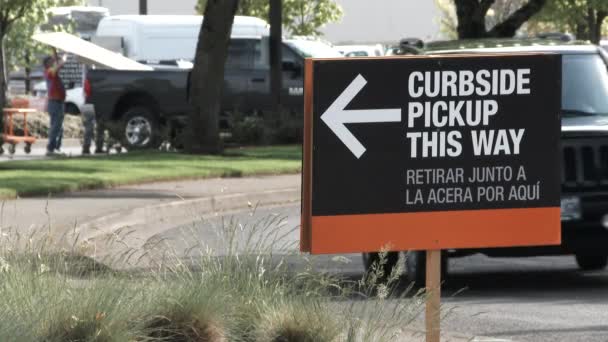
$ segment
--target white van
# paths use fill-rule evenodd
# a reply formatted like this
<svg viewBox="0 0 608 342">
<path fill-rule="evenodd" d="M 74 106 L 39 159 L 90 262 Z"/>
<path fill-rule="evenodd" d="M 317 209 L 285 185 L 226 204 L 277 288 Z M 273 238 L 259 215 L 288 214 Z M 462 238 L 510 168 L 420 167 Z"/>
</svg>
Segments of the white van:
<svg viewBox="0 0 608 342">
<path fill-rule="evenodd" d="M 160 61 L 193 60 L 203 17 L 191 15 L 119 15 L 105 17 L 100 22 L 97 29 L 96 36 L 101 37 L 117 37 L 122 38 L 124 55 L 137 61 Z M 232 37 L 244 37 L 257 38 L 269 35 L 269 27 L 267 22 L 259 18 L 242 16 L 235 16 L 232 32 Z"/>
</svg>

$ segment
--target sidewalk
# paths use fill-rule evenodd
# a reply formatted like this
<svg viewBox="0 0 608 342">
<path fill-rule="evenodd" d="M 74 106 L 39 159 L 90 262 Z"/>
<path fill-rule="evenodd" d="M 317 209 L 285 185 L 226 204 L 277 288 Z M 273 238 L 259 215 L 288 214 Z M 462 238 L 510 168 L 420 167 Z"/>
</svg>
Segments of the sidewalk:
<svg viewBox="0 0 608 342">
<path fill-rule="evenodd" d="M 274 191 L 288 190 L 292 196 L 299 195 L 300 183 L 300 175 L 282 175 L 280 176 L 266 176 L 242 178 L 224 178 L 200 180 L 178 181 L 126 186 L 109 189 L 68 193 L 49 197 L 36 197 L 2 201 L 0 207 L 0 228 L 26 229 L 32 227 L 46 227 L 50 224 L 55 231 L 62 231 L 102 217 L 112 217 L 119 218 L 127 213 L 135 213 L 150 216 L 145 211 L 137 211 L 137 209 L 165 204 L 204 199 L 212 200 L 218 196 L 229 195 L 242 195 L 253 200 L 252 204 L 256 204 L 253 194 L 262 193 L 268 194 Z M 238 204 L 247 207 L 247 201 Z M 141 219 L 157 218 L 149 216 Z"/>
</svg>

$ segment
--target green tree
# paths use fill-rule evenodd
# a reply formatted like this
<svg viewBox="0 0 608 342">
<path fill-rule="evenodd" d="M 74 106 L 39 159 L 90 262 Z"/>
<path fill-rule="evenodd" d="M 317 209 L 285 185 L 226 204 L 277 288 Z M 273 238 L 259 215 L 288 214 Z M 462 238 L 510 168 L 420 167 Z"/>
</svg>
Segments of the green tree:
<svg viewBox="0 0 608 342">
<path fill-rule="evenodd" d="M 342 10 L 335 0 L 283 0 L 283 26 L 291 35 L 312 35 L 317 36 L 321 34 L 319 29 L 327 23 L 339 21 L 342 16 Z M 237 11 L 237 15 L 253 16 L 268 20 L 269 4 L 269 0 L 241 0 Z M 208 0 L 198 0 L 196 7 L 197 12 L 201 14 Z"/>
<path fill-rule="evenodd" d="M 49 9 L 53 7 L 80 5 L 84 2 L 81 0 L 36 0 L 32 4 L 29 10 L 19 19 L 14 22 L 12 26 L 12 30 L 6 35 L 5 45 L 6 61 L 8 70 L 24 69 L 26 73 L 26 90 L 29 91 L 29 70 L 33 67 L 40 64 L 39 56 L 49 53 L 49 48 L 45 45 L 37 42 L 31 38 L 33 34 L 40 30 L 40 27 L 49 21 Z M 69 24 L 51 26 L 49 30 L 56 31 L 73 31 L 73 26 Z"/>
<path fill-rule="evenodd" d="M 538 17 L 534 19 L 534 22 L 540 29 L 548 31 L 555 31 L 570 32 L 575 34 L 577 39 L 588 40 L 596 44 L 601 40 L 603 25 L 608 15 L 608 1 L 604 0 L 550 0 L 545 7 L 540 13 Z"/>
<path fill-rule="evenodd" d="M 321 34 L 319 30 L 321 27 L 328 23 L 339 21 L 342 16 L 342 9 L 334 0 L 284 0 L 283 7 L 283 23 L 285 27 L 292 35 L 317 36 Z"/>
<path fill-rule="evenodd" d="M 267 18 L 268 6 L 268 0 L 240 0 L 236 15 L 249 16 L 257 17 L 262 18 Z M 203 14 L 207 4 L 207 0 L 198 0 L 195 9 L 198 14 Z"/>
<path fill-rule="evenodd" d="M 516 34 L 518 29 L 543 8 L 548 0 L 435 0 L 442 14 L 440 21 L 440 28 L 449 36 L 461 39 L 472 38 L 503 38 L 512 37 Z"/>
<path fill-rule="evenodd" d="M 7 73 L 6 68 L 6 64 L 4 56 L 4 44 L 5 38 L 10 32 L 14 23 L 24 16 L 31 7 L 35 0 L 0 0 L 0 111 L 6 107 Z M 0 112 L 0 131 L 2 131 L 3 123 L 3 116 Z M 2 134 L 0 133 L 0 149 L 3 142 Z"/>
</svg>

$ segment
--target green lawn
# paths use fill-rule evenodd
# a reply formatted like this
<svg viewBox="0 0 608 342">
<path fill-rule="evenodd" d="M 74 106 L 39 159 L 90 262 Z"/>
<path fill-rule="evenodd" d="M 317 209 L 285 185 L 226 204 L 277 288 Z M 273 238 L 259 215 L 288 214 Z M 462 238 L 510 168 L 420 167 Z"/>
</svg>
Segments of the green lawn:
<svg viewBox="0 0 608 342">
<path fill-rule="evenodd" d="M 229 149 L 221 156 L 195 155 L 155 152 L 136 152 L 110 156 L 81 158 L 63 158 L 50 160 L 14 161 L 0 163 L 0 198 L 31 195 L 46 195 L 50 193 L 109 187 L 120 185 L 155 181 L 218 177 L 237 177 L 250 175 L 296 173 L 301 169 L 301 146 L 287 146 L 257 147 Z"/>
</svg>

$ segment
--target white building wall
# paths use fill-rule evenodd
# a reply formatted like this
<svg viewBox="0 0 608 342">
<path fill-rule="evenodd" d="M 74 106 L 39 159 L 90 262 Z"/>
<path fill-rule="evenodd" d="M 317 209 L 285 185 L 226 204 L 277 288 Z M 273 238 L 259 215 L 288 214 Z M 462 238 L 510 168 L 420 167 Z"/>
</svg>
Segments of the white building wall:
<svg viewBox="0 0 608 342">
<path fill-rule="evenodd" d="M 398 42 L 401 38 L 412 37 L 420 38 L 425 40 L 436 39 L 440 36 L 438 23 L 439 12 L 433 0 L 336 0 L 343 8 L 343 16 L 340 22 L 326 25 L 322 30 L 326 39 L 334 43 L 345 43 Z"/>
<path fill-rule="evenodd" d="M 197 0 L 148 0 L 148 14 L 196 14 L 195 9 Z M 139 0 L 87 0 L 87 3 L 92 6 L 99 6 L 109 8 L 111 15 L 132 14 L 139 14 Z"/>
<path fill-rule="evenodd" d="M 340 22 L 326 25 L 322 30 L 327 40 L 336 43 L 343 43 L 350 42 L 354 43 L 397 42 L 400 38 L 411 37 L 421 38 L 425 40 L 436 39 L 440 36 L 437 21 L 439 13 L 433 0 L 336 0 L 342 7 L 344 14 Z M 148 14 L 195 14 L 196 0 L 148 0 Z M 139 0 L 87 0 L 90 5 L 109 8 L 111 15 L 128 14 L 138 14 Z"/>
</svg>

